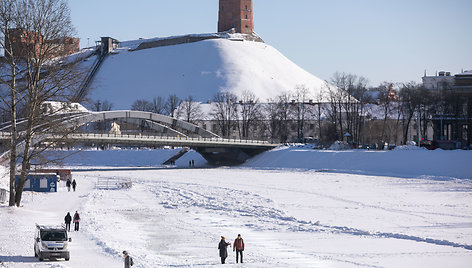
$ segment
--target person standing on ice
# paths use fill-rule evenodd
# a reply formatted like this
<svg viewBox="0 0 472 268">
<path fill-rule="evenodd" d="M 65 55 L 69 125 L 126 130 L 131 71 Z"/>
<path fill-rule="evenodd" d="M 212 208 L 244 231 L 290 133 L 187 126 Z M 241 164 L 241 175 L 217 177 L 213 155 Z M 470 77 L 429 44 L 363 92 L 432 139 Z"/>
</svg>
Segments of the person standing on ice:
<svg viewBox="0 0 472 268">
<path fill-rule="evenodd" d="M 75 192 L 77 183 L 76 184 L 75 178 L 72 182 L 72 187 L 74 192 Z"/>
<path fill-rule="evenodd" d="M 236 263 L 238 263 L 238 255 L 240 255 L 240 259 L 242 264 L 243 262 L 243 257 L 244 245 L 244 241 L 239 233 L 238 235 L 234 242 L 233 247 L 233 252 L 236 251 Z"/>
<path fill-rule="evenodd" d="M 221 263 L 224 264 L 225 264 L 225 261 L 228 256 L 227 247 L 230 246 L 231 246 L 231 244 L 226 242 L 224 236 L 221 236 L 221 240 L 218 246 L 220 258 L 221 258 Z"/>
<path fill-rule="evenodd" d="M 70 212 L 68 212 L 64 219 L 66 227 L 66 229 L 69 233 L 70 231 L 70 224 L 72 220 L 72 218 L 70 214 Z"/>
<path fill-rule="evenodd" d="M 67 179 L 66 184 L 68 191 L 69 193 L 70 191 L 71 183 L 70 179 Z"/>
<path fill-rule="evenodd" d="M 79 227 L 80 217 L 79 213 L 76 211 L 74 215 L 73 220 L 75 225 L 74 227 L 74 231 L 79 231 Z"/>
<path fill-rule="evenodd" d="M 123 250 L 124 266 L 125 268 L 129 268 L 134 265 L 132 257 L 130 257 L 128 252 L 125 250 L 124 252 Z"/>
</svg>

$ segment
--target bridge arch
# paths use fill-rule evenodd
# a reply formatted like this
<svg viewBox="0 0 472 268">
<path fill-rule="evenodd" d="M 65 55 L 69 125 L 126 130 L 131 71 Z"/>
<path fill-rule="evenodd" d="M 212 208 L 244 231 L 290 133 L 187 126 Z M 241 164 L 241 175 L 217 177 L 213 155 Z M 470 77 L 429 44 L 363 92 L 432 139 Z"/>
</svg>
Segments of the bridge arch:
<svg viewBox="0 0 472 268">
<path fill-rule="evenodd" d="M 175 134 L 183 136 L 187 136 L 181 132 L 176 131 L 175 128 L 182 129 L 205 138 L 220 137 L 214 133 L 201 128 L 194 124 L 171 117 L 150 112 L 127 110 L 120 110 L 118 111 L 110 111 L 92 112 L 80 114 L 62 123 L 65 127 L 71 127 L 69 128 L 79 127 L 85 124 L 99 121 L 123 119 L 124 120 L 136 123 L 136 120 L 144 120 L 149 123 L 150 128 L 157 130 L 166 129 Z"/>
</svg>

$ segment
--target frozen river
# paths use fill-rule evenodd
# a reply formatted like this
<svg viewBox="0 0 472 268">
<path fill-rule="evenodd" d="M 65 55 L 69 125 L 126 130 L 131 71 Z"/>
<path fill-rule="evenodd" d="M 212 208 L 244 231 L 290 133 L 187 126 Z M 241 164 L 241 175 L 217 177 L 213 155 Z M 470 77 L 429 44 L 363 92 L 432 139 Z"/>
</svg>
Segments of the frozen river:
<svg viewBox="0 0 472 268">
<path fill-rule="evenodd" d="M 220 267 L 217 247 L 220 237 L 225 235 L 230 243 L 240 233 L 245 241 L 244 267 L 470 267 L 472 260 L 472 180 L 429 176 L 421 176 L 414 178 L 360 175 L 290 169 L 220 168 L 136 168 L 116 169 L 93 167 L 74 172 L 78 185 L 77 192 L 67 192 L 65 185 L 60 185 L 57 193 L 25 193 L 22 209 L 0 206 L 0 267 L 118 267 L 122 265 L 121 252 L 128 249 L 134 259 L 136 267 Z M 71 260 L 39 262 L 33 257 L 32 242 L 34 223 L 53 224 L 61 223 L 66 211 L 82 213 L 81 232 L 71 232 Z M 95 183 L 99 180 L 110 178 L 134 182 L 132 188 L 113 190 L 96 189 Z M 228 266 L 241 267 L 235 263 L 235 255 L 229 247 Z"/>
<path fill-rule="evenodd" d="M 245 266 L 257 267 L 467 267 L 472 261 L 472 186 L 470 181 L 428 177 L 412 179 L 331 173 L 223 168 L 213 169 L 177 169 L 85 172 L 80 174 L 79 181 L 95 181 L 98 176 L 132 179 L 134 184 L 130 190 L 93 190 L 83 201 L 84 229 L 110 253 L 125 248 L 132 252 L 136 261 L 146 267 L 212 266 L 219 264 L 217 245 L 222 234 L 232 241 L 239 232 L 246 241 Z M 234 263 L 234 254 L 230 253 L 228 263 Z"/>
</svg>

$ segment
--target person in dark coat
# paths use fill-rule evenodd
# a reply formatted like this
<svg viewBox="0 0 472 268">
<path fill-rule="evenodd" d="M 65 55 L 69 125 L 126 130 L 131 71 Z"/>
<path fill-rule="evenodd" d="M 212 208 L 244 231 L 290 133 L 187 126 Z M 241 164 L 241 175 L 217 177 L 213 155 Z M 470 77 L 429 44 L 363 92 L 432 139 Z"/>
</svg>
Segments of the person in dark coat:
<svg viewBox="0 0 472 268">
<path fill-rule="evenodd" d="M 75 192 L 77 183 L 76 184 L 75 178 L 72 182 L 72 187 L 74 192 Z"/>
<path fill-rule="evenodd" d="M 70 214 L 70 212 L 68 212 L 64 219 L 66 227 L 66 229 L 69 233 L 70 231 L 70 224 L 72 220 L 72 218 Z"/>
<path fill-rule="evenodd" d="M 123 251 L 124 265 L 125 268 L 129 268 L 134 265 L 132 257 L 130 257 L 128 252 L 127 251 Z"/>
<path fill-rule="evenodd" d="M 67 187 L 69 192 L 70 192 L 71 183 L 70 179 L 67 179 L 66 184 Z"/>
<path fill-rule="evenodd" d="M 242 264 L 243 262 L 243 257 L 244 245 L 244 241 L 239 233 L 238 235 L 234 242 L 233 247 L 233 252 L 236 251 L 236 263 L 238 263 L 238 257 L 240 254 L 240 259 Z"/>
<path fill-rule="evenodd" d="M 79 213 L 76 211 L 73 218 L 73 221 L 75 225 L 74 228 L 75 231 L 79 231 L 79 227 L 80 217 Z"/>
<path fill-rule="evenodd" d="M 225 264 L 225 261 L 228 256 L 227 247 L 230 246 L 231 246 L 231 244 L 226 242 L 224 236 L 221 236 L 221 241 L 220 241 L 218 246 L 220 258 L 221 258 L 221 263 L 224 264 Z"/>
</svg>

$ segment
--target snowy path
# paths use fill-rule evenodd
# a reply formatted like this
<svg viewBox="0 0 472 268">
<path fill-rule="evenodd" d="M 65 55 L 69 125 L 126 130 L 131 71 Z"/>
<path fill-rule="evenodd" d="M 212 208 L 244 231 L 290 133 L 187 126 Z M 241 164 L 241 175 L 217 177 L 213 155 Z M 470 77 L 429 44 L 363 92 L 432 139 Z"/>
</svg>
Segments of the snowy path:
<svg viewBox="0 0 472 268">
<path fill-rule="evenodd" d="M 2 208 L 2 213 L 6 212 L 10 215 L 0 215 L 0 267 L 90 267 L 91 264 L 96 267 L 105 267 L 121 265 L 121 261 L 117 256 L 112 257 L 104 254 L 103 249 L 88 238 L 83 231 L 83 225 L 78 233 L 73 231 L 69 233 L 72 241 L 69 245 L 71 256 L 70 261 L 59 260 L 55 261 L 48 260 L 40 262 L 34 257 L 33 242 L 35 227 L 35 223 L 44 224 L 62 224 L 65 215 L 68 211 L 72 215 L 77 210 L 81 213 L 82 202 L 88 198 L 88 194 L 94 186 L 93 181 L 83 180 L 79 184 L 76 192 L 67 192 L 64 182 L 61 182 L 57 193 L 49 193 L 45 194 L 26 192 L 24 194 L 23 208 Z"/>
</svg>

